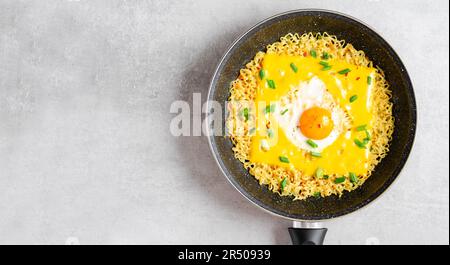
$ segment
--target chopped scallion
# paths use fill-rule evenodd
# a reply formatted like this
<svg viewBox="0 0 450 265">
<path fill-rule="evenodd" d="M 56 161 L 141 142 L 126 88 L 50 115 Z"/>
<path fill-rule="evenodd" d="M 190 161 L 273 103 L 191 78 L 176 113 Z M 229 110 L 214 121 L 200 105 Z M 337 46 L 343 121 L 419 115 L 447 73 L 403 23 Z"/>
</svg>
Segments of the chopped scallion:
<svg viewBox="0 0 450 265">
<path fill-rule="evenodd" d="M 259 72 L 259 76 L 261 80 L 263 80 L 265 76 L 265 70 L 263 69 L 262 68 Z"/>
<path fill-rule="evenodd" d="M 281 162 L 286 163 L 290 163 L 288 158 L 284 156 L 279 156 L 280 163 Z"/>
<path fill-rule="evenodd" d="M 351 172 L 349 174 L 350 181 L 353 183 L 357 183 L 359 180 L 355 173 Z"/>
<path fill-rule="evenodd" d="M 313 140 L 309 139 L 305 142 L 313 148 L 317 148 L 318 146 Z"/>
<path fill-rule="evenodd" d="M 367 126 L 366 124 L 362 125 L 361 125 L 357 127 L 356 126 L 356 131 L 365 131 Z"/>
<path fill-rule="evenodd" d="M 343 75 L 349 73 L 351 70 L 349 68 L 345 68 L 347 69 L 344 69 L 338 72 L 338 73 Z"/>
<path fill-rule="evenodd" d="M 324 71 L 327 71 L 331 69 L 332 67 L 333 66 L 329 65 L 324 67 L 320 70 Z"/>
<path fill-rule="evenodd" d="M 322 157 L 321 153 L 317 152 L 311 152 L 311 156 L 316 157 Z"/>
<path fill-rule="evenodd" d="M 249 109 L 248 108 L 244 108 L 243 110 L 243 114 L 245 121 L 248 121 L 249 117 Z"/>
<path fill-rule="evenodd" d="M 298 70 L 297 66 L 293 63 L 291 63 L 290 66 L 292 70 L 296 73 L 298 72 Z"/>
<path fill-rule="evenodd" d="M 276 89 L 276 86 L 274 80 L 269 79 L 268 78 L 267 83 L 269 87 L 269 88 L 274 89 Z"/>
<path fill-rule="evenodd" d="M 313 58 L 316 58 L 317 56 L 317 52 L 315 50 L 311 50 L 310 53 Z"/>
<path fill-rule="evenodd" d="M 267 135 L 269 138 L 273 138 L 274 134 L 273 130 L 272 129 L 268 129 L 267 131 Z"/>
<path fill-rule="evenodd" d="M 272 114 L 275 110 L 275 105 L 273 104 L 269 105 L 267 105 L 265 109 L 265 113 L 268 114 L 266 113 L 271 113 L 272 111 Z"/>
<path fill-rule="evenodd" d="M 367 131 L 369 130 L 365 130 L 366 138 L 364 138 L 370 140 L 371 138 L 371 136 L 369 132 Z"/>
<path fill-rule="evenodd" d="M 281 114 L 282 115 L 284 115 L 287 111 L 288 113 L 288 109 L 286 109 L 282 111 Z"/>
<path fill-rule="evenodd" d="M 359 148 L 364 149 L 366 148 L 366 144 L 365 144 L 359 140 L 358 139 L 354 139 L 354 142 Z"/>
<path fill-rule="evenodd" d="M 358 96 L 357 95 L 353 95 L 349 98 L 349 102 L 352 103 L 358 99 Z"/>
<path fill-rule="evenodd" d="M 345 182 L 346 178 L 345 176 L 337 178 L 334 180 L 334 183 L 339 184 Z"/>
<path fill-rule="evenodd" d="M 329 66 L 328 62 L 324 61 L 320 61 L 319 64 L 325 67 Z"/>
<path fill-rule="evenodd" d="M 281 191 L 283 191 L 286 186 L 287 182 L 287 177 L 285 177 L 281 182 L 281 186 L 280 184 L 281 188 Z"/>
<path fill-rule="evenodd" d="M 320 167 L 316 169 L 315 176 L 318 178 L 322 178 L 324 174 L 324 172 L 323 168 L 320 168 Z"/>
</svg>

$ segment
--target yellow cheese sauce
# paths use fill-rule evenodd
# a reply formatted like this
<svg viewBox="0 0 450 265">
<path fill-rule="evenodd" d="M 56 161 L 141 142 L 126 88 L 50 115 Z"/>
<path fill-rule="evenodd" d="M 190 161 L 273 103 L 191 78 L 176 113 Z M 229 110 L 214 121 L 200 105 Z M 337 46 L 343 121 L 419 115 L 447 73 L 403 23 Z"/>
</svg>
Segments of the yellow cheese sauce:
<svg viewBox="0 0 450 265">
<path fill-rule="evenodd" d="M 343 61 L 331 59 L 323 60 L 319 58 L 270 54 L 266 54 L 263 59 L 262 68 L 264 72 L 263 78 L 258 76 L 258 86 L 255 101 L 257 110 L 255 114 L 256 124 L 256 133 L 252 136 L 250 154 L 250 161 L 288 167 L 294 167 L 308 175 L 313 175 L 318 168 L 322 168 L 325 174 L 345 174 L 352 172 L 358 175 L 368 173 L 368 160 L 370 153 L 370 142 L 363 149 L 355 143 L 355 139 L 361 140 L 367 137 L 366 131 L 370 134 L 372 114 L 371 109 L 371 90 L 372 82 L 375 72 L 374 68 L 356 66 Z M 349 114 L 351 121 L 351 128 L 342 134 L 330 145 L 321 151 L 321 157 L 313 157 L 310 152 L 299 148 L 288 139 L 282 129 L 277 125 L 273 115 L 264 114 L 264 109 L 272 102 L 276 102 L 290 91 L 293 86 L 298 86 L 300 82 L 309 80 L 314 76 L 318 77 L 326 86 L 327 91 L 332 94 L 335 103 Z M 270 127 L 274 129 L 270 138 L 267 133 L 267 121 L 270 121 Z M 262 139 L 268 143 L 269 149 L 265 151 L 261 146 Z M 367 130 L 357 131 L 356 127 L 367 124 Z M 289 163 L 280 161 L 280 155 L 289 159 Z M 332 67 L 326 71 L 321 61 Z M 276 88 L 271 88 L 268 80 L 272 80 Z M 339 74 L 344 69 L 351 70 L 346 74 Z M 350 103 L 350 98 L 356 95 L 357 99 Z"/>
</svg>

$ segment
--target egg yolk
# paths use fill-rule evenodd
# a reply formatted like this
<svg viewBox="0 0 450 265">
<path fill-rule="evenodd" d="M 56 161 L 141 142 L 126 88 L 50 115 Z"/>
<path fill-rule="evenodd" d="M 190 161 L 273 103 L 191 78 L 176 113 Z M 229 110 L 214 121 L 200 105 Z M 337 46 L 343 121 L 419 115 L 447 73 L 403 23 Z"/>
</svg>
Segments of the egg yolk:
<svg viewBox="0 0 450 265">
<path fill-rule="evenodd" d="M 311 139 L 316 140 L 320 140 L 326 138 L 330 134 L 333 129 L 334 124 L 331 118 L 331 113 L 326 109 L 319 107 L 312 107 L 312 108 L 305 110 L 301 116 L 299 122 L 298 126 L 303 134 L 305 136 Z"/>
</svg>

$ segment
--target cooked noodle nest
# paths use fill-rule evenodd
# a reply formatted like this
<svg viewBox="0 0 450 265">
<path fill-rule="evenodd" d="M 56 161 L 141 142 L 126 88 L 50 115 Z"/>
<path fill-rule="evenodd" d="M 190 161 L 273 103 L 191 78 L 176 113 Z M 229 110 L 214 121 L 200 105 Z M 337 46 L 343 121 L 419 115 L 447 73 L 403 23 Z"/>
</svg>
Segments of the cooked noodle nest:
<svg viewBox="0 0 450 265">
<path fill-rule="evenodd" d="M 351 191 L 357 189 L 369 178 L 375 167 L 387 154 L 389 150 L 389 146 L 394 128 L 394 120 L 392 112 L 391 92 L 382 70 L 376 67 L 371 94 L 372 112 L 370 147 L 367 172 L 358 176 L 359 180 L 356 184 L 348 180 L 341 183 L 336 183 L 332 180 L 340 176 L 331 172 L 328 179 L 318 178 L 312 174 L 306 174 L 294 167 L 286 167 L 265 163 L 251 161 L 250 154 L 252 138 L 249 134 L 250 128 L 248 121 L 243 122 L 239 117 L 239 112 L 237 105 L 231 104 L 225 127 L 229 130 L 227 136 L 232 141 L 234 155 L 252 175 L 258 180 L 261 185 L 266 185 L 270 190 L 283 196 L 291 196 L 295 200 L 302 200 L 312 196 L 319 196 L 342 195 L 344 191 Z M 240 70 L 238 78 L 231 83 L 229 101 L 255 101 L 258 87 L 258 74 L 262 66 L 263 59 L 266 54 L 271 54 L 295 56 L 303 56 L 313 50 L 320 54 L 327 53 L 335 59 L 344 61 L 355 66 L 374 67 L 372 63 L 362 50 L 357 50 L 350 44 L 327 33 L 307 33 L 302 35 L 289 33 L 278 41 L 267 46 L 265 51 L 259 51 L 249 63 L 244 68 Z M 236 122 L 241 122 L 241 126 L 235 127 Z M 240 129 L 239 133 L 236 128 Z"/>
</svg>

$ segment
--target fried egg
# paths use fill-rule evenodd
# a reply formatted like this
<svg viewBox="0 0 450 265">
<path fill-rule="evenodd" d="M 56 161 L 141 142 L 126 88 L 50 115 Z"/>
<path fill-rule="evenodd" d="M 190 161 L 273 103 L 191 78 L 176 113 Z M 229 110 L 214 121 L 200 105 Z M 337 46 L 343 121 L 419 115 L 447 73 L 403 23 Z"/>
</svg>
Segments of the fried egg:
<svg viewBox="0 0 450 265">
<path fill-rule="evenodd" d="M 344 110 L 339 107 L 334 101 L 333 97 L 326 89 L 324 82 L 314 75 L 310 80 L 302 82 L 297 86 L 293 86 L 286 96 L 281 97 L 277 105 L 280 111 L 274 114 L 278 125 L 282 130 L 291 143 L 304 150 L 314 152 L 319 152 L 334 142 L 343 133 L 350 128 L 350 121 Z"/>
</svg>

